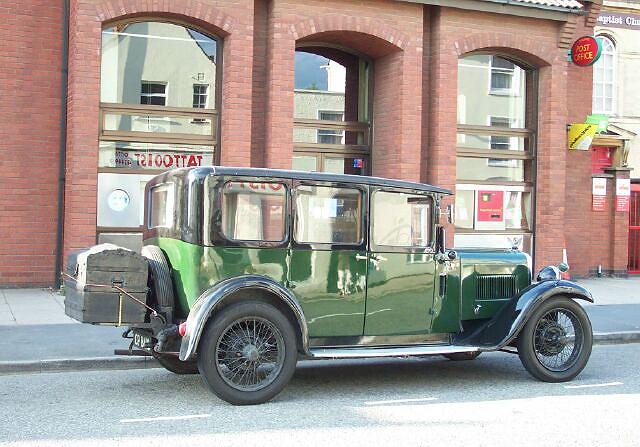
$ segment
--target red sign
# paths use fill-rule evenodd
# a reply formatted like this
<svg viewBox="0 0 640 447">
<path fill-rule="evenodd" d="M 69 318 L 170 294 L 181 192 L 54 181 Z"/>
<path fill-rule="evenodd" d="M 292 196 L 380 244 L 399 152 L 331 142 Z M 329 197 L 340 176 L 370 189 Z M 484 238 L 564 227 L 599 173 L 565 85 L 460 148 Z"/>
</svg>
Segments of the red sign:
<svg viewBox="0 0 640 447">
<path fill-rule="evenodd" d="M 478 199 L 477 222 L 502 222 L 504 218 L 503 212 L 504 208 L 504 191 L 484 191 L 480 190 L 478 193 Z"/>
<path fill-rule="evenodd" d="M 592 210 L 595 211 L 603 211 L 605 210 L 606 200 L 606 196 L 602 195 L 593 195 L 592 204 Z"/>
<path fill-rule="evenodd" d="M 575 41 L 570 52 L 571 59 L 576 65 L 586 67 L 584 66 L 589 66 L 595 63 L 599 57 L 601 52 L 601 47 L 595 37 L 591 36 L 583 36 Z"/>
<path fill-rule="evenodd" d="M 629 212 L 630 196 L 618 196 L 620 195 L 616 196 L 616 211 L 619 212 Z"/>
</svg>

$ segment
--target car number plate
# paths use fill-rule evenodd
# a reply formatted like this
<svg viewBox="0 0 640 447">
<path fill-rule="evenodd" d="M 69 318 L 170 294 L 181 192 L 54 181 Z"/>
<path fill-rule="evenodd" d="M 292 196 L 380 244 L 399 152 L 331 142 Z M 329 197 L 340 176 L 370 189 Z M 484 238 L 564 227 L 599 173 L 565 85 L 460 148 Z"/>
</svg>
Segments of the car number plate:
<svg viewBox="0 0 640 447">
<path fill-rule="evenodd" d="M 144 349 L 152 349 L 152 337 L 148 334 L 144 332 L 133 330 L 133 344 L 137 347 Z"/>
</svg>

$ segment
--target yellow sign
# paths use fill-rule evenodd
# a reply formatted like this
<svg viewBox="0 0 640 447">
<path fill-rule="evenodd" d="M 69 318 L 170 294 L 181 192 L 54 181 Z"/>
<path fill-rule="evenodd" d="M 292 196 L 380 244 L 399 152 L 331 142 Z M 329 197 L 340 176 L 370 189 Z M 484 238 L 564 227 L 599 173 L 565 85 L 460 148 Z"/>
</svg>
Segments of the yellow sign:
<svg viewBox="0 0 640 447">
<path fill-rule="evenodd" d="M 579 124 L 571 124 L 568 133 L 568 145 L 570 150 L 589 150 L 594 137 L 598 129 L 598 125 L 577 123 Z"/>
</svg>

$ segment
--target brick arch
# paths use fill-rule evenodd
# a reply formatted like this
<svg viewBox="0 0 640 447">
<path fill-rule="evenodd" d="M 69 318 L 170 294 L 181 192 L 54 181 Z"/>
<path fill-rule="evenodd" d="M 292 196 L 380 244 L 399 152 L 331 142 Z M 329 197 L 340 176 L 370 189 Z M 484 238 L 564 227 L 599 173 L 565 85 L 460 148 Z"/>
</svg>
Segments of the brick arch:
<svg viewBox="0 0 640 447">
<path fill-rule="evenodd" d="M 169 18 L 173 18 L 197 25 L 205 29 L 210 29 L 217 34 L 223 37 L 232 33 L 236 22 L 235 18 L 218 9 L 211 5 L 198 0 L 182 1 L 166 1 L 156 5 L 144 0 L 132 0 L 125 2 L 118 0 L 106 0 L 95 5 L 96 15 L 102 23 L 106 23 L 129 18 L 144 17 L 149 15 Z"/>
<path fill-rule="evenodd" d="M 347 41 L 352 41 L 352 45 L 359 46 L 358 42 L 374 37 L 373 41 L 380 45 L 378 49 L 379 54 L 368 54 L 372 57 L 382 56 L 398 50 L 405 50 L 410 43 L 410 37 L 406 34 L 377 20 L 372 20 L 368 18 L 340 15 L 325 15 L 304 20 L 291 25 L 289 31 L 296 41 L 326 40 L 334 36 L 338 36 L 347 37 Z M 371 53 L 371 48 L 353 48 L 366 53 Z"/>
<path fill-rule="evenodd" d="M 497 50 L 512 54 L 533 66 L 537 68 L 549 66 L 562 61 L 563 55 L 558 49 L 525 36 L 503 33 L 478 33 L 461 38 L 454 41 L 454 46 L 458 57 L 462 57 L 469 53 L 484 50 Z"/>
</svg>

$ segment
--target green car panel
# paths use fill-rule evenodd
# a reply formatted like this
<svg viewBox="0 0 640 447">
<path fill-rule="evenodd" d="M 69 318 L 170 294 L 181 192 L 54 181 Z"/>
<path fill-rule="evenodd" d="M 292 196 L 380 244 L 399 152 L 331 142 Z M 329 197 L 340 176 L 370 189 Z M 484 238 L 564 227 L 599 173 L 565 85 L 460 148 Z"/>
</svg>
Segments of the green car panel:
<svg viewBox="0 0 640 447">
<path fill-rule="evenodd" d="M 385 252 L 375 252 L 370 255 L 371 259 L 368 278 L 366 314 L 364 335 L 405 335 L 430 333 L 431 317 L 430 312 L 433 302 L 435 267 L 434 255 L 425 253 Z"/>
<path fill-rule="evenodd" d="M 297 298 L 305 313 L 310 337 L 351 336 L 361 336 L 363 331 L 365 306 L 367 271 L 366 253 L 350 250 L 316 250 L 296 248 L 292 250 L 289 288 Z"/>
</svg>

